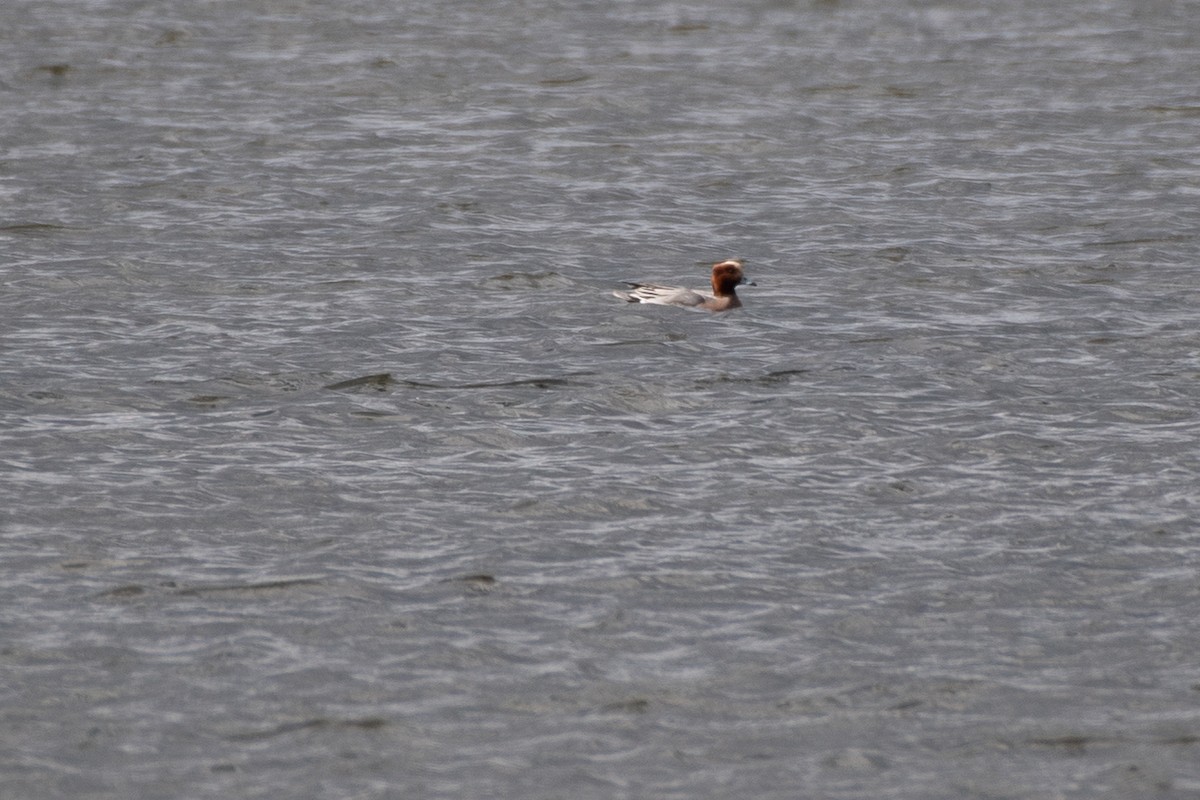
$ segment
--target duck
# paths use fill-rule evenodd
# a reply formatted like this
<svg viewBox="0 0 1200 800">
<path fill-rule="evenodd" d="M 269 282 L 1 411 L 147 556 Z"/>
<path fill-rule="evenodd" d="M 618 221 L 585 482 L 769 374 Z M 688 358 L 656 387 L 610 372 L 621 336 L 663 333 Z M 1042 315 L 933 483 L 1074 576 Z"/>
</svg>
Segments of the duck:
<svg viewBox="0 0 1200 800">
<path fill-rule="evenodd" d="M 753 286 L 757 284 L 746 279 L 743 268 L 743 261 L 736 259 L 727 259 L 713 264 L 711 277 L 712 293 L 651 283 L 627 283 L 632 289 L 614 291 L 612 295 L 631 303 L 643 303 L 681 306 L 717 312 L 743 307 L 736 293 L 736 287 L 743 284 Z"/>
</svg>

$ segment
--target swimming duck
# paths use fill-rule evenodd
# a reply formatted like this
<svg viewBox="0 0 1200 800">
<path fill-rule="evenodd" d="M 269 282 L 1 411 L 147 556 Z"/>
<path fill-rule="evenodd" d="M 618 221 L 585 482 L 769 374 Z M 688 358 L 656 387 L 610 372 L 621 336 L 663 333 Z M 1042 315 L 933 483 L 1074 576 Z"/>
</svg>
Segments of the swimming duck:
<svg viewBox="0 0 1200 800">
<path fill-rule="evenodd" d="M 632 288 L 626 291 L 613 291 L 614 296 L 632 302 L 681 306 L 704 309 L 715 312 L 739 308 L 742 304 L 736 293 L 736 287 L 741 284 L 757 285 L 745 278 L 742 260 L 729 259 L 714 264 L 712 268 L 712 293 L 651 283 L 628 283 Z"/>
</svg>

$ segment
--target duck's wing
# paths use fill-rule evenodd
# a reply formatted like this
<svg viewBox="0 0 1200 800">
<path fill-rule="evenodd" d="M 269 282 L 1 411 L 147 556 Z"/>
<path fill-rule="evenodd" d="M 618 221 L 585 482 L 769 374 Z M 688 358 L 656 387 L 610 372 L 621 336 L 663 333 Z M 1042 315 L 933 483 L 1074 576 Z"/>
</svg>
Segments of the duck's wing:
<svg viewBox="0 0 1200 800">
<path fill-rule="evenodd" d="M 701 293 L 685 288 L 665 286 L 652 283 L 628 283 L 632 288 L 627 291 L 614 291 L 614 295 L 629 302 L 635 302 L 693 307 L 703 304 L 707 298 Z"/>
</svg>

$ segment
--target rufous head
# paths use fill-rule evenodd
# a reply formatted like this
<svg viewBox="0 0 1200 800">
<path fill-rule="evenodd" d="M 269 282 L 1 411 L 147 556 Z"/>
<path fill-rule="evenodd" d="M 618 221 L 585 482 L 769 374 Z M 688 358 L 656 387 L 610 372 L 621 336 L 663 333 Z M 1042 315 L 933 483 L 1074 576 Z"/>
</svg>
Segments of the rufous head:
<svg viewBox="0 0 1200 800">
<path fill-rule="evenodd" d="M 714 264 L 712 271 L 712 284 L 714 295 L 718 297 L 725 297 L 736 296 L 736 286 L 745 283 L 749 285 L 754 285 L 754 283 L 746 280 L 743 271 L 742 261 L 735 259 L 730 259 Z"/>
</svg>

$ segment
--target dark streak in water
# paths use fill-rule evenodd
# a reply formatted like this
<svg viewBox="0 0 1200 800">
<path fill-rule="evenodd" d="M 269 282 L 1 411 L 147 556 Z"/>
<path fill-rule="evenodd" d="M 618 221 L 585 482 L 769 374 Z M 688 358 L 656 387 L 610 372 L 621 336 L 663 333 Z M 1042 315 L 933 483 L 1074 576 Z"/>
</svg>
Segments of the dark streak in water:
<svg viewBox="0 0 1200 800">
<path fill-rule="evenodd" d="M 460 577 L 455 579 L 462 582 L 484 585 L 494 585 L 496 581 L 495 577 L 489 574 L 484 574 L 473 574 Z"/>
<path fill-rule="evenodd" d="M 479 574 L 472 574 L 443 580 L 442 583 L 457 583 L 464 584 L 469 591 L 479 594 L 485 594 L 490 592 L 497 584 L 497 580 L 493 575 L 481 573 Z"/>
<path fill-rule="evenodd" d="M 1187 241 L 1192 237 L 1181 235 L 1174 236 L 1152 237 L 1103 241 L 1090 243 L 1090 247 L 1106 247 L 1147 244 L 1174 244 Z"/>
<path fill-rule="evenodd" d="M 175 593 L 181 596 L 194 596 L 198 595 L 231 592 L 266 591 L 291 588 L 301 586 L 313 586 L 318 585 L 322 582 L 318 579 L 306 578 L 297 578 L 247 584 L 233 584 L 191 587 L 179 590 Z"/>
<path fill-rule="evenodd" d="M 258 741 L 305 730 L 342 729 L 376 730 L 385 726 L 388 721 L 379 717 L 365 717 L 360 719 L 334 720 L 326 718 L 315 718 L 296 722 L 286 723 L 264 730 L 231 735 L 230 739 L 238 741 Z"/>
<path fill-rule="evenodd" d="M 408 380 L 400 381 L 403 385 L 413 388 L 451 390 L 501 388 L 531 386 L 538 388 L 554 388 L 569 385 L 570 381 L 564 378 L 532 378 L 512 381 L 471 383 L 465 384 L 440 384 Z"/>
<path fill-rule="evenodd" d="M 1071 753 L 1079 755 L 1084 753 L 1087 746 L 1108 743 L 1112 741 L 1084 735 L 1068 735 L 1057 737 L 1045 737 L 1030 739 L 1029 743 L 1035 745 L 1049 747 L 1061 748 Z"/>
<path fill-rule="evenodd" d="M 570 385 L 571 381 L 566 378 L 533 378 L 504 381 L 451 384 L 437 383 L 412 380 L 395 380 L 390 373 L 381 373 L 328 384 L 324 388 L 332 390 L 342 390 L 369 387 L 383 392 L 390 385 L 397 384 L 416 389 L 447 390 L 456 390 L 506 388 L 529 386 L 537 388 L 555 388 Z M 592 373 L 575 373 L 573 377 Z"/>
<path fill-rule="evenodd" d="M 146 590 L 143 586 L 133 584 L 116 587 L 100 593 L 96 597 L 103 598 L 114 598 L 118 599 L 139 596 L 145 594 Z"/>
<path fill-rule="evenodd" d="M 650 704 L 649 700 L 642 698 L 632 698 L 607 704 L 602 708 L 602 712 L 613 713 L 642 714 L 649 710 Z"/>
<path fill-rule="evenodd" d="M 43 234 L 55 232 L 68 229 L 68 226 L 54 223 L 14 223 L 12 224 L 0 226 L 0 233 L 39 234 Z"/>
<path fill-rule="evenodd" d="M 53 64 L 39 65 L 35 70 L 47 73 L 54 77 L 59 78 L 63 77 L 72 69 L 70 65 L 66 63 L 57 63 Z"/>
<path fill-rule="evenodd" d="M 382 391 L 395 382 L 390 373 L 380 373 L 345 380 L 326 385 L 324 388 L 332 390 L 342 390 L 366 387 Z"/>
<path fill-rule="evenodd" d="M 1146 106 L 1141 110 L 1153 113 L 1172 114 L 1189 117 L 1194 116 L 1200 116 L 1200 106 L 1184 105 L 1152 105 Z"/>
<path fill-rule="evenodd" d="M 589 80 L 591 76 L 584 74 L 559 78 L 552 78 L 540 80 L 538 84 L 546 86 L 553 86 L 566 85 L 583 82 Z"/>
<path fill-rule="evenodd" d="M 219 395 L 197 395 L 192 397 L 188 398 L 188 402 L 199 405 L 214 406 L 231 398 Z"/>
</svg>

